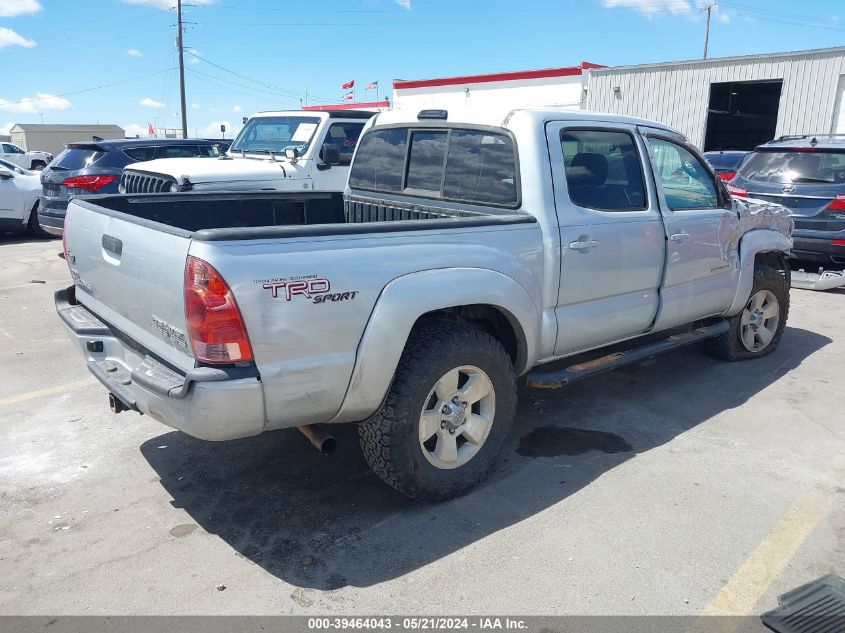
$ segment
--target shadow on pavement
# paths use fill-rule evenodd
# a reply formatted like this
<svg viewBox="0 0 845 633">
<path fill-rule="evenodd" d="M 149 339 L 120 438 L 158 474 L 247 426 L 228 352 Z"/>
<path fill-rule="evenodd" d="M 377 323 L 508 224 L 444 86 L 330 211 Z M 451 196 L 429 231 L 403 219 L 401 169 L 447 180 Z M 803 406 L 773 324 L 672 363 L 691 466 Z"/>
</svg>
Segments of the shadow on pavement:
<svg viewBox="0 0 845 633">
<path fill-rule="evenodd" d="M 738 407 L 832 341 L 826 337 L 803 329 L 787 328 L 780 350 L 764 358 L 746 363 L 727 364 L 711 359 L 696 349 L 682 350 L 557 391 L 521 390 L 516 425 L 495 471 L 479 489 L 462 498 L 438 505 L 410 501 L 380 482 L 367 467 L 360 453 L 355 426 L 337 428 L 338 450 L 330 457 L 324 458 L 294 429 L 226 443 L 207 443 L 174 431 L 145 442 L 140 449 L 173 499 L 172 505 L 185 509 L 199 526 L 222 539 L 240 554 L 291 585 L 325 590 L 348 586 L 369 586 L 404 575 L 557 504 L 621 463 L 665 443 L 726 410 Z M 192 533 L 193 525 L 173 525 L 173 537 Z"/>
<path fill-rule="evenodd" d="M 0 232 L 0 246 L 7 244 L 22 244 L 47 242 L 61 240 L 57 237 L 53 238 L 42 238 L 36 237 L 26 232 Z"/>
</svg>

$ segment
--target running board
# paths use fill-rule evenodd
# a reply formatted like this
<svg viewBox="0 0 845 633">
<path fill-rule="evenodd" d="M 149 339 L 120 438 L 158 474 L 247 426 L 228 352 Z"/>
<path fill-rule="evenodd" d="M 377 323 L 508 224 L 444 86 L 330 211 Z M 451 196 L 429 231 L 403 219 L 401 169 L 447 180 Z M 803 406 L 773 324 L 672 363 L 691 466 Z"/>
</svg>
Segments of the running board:
<svg viewBox="0 0 845 633">
<path fill-rule="evenodd" d="M 690 331 L 673 335 L 663 339 L 627 350 L 609 354 L 593 360 L 572 365 L 560 370 L 551 372 L 532 372 L 528 374 L 527 383 L 529 387 L 541 389 L 557 389 L 568 385 L 576 381 L 631 364 L 639 362 L 664 352 L 688 346 L 726 333 L 729 329 L 728 321 L 722 320 L 711 325 L 700 327 Z"/>
</svg>

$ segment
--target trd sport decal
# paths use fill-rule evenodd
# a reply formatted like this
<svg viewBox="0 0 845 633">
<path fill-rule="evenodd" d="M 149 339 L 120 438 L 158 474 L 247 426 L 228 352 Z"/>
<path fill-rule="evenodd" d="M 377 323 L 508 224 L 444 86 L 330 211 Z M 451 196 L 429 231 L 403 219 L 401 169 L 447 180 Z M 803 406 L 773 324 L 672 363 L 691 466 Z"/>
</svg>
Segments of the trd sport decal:
<svg viewBox="0 0 845 633">
<path fill-rule="evenodd" d="M 288 278 L 277 278 L 266 280 L 255 280 L 256 284 L 261 284 L 264 289 L 269 290 L 274 299 L 283 299 L 289 302 L 298 297 L 303 297 L 310 300 L 315 304 L 323 304 L 333 302 L 353 300 L 358 296 L 358 291 L 335 292 L 333 294 L 330 280 L 312 275 L 307 275 Z"/>
</svg>

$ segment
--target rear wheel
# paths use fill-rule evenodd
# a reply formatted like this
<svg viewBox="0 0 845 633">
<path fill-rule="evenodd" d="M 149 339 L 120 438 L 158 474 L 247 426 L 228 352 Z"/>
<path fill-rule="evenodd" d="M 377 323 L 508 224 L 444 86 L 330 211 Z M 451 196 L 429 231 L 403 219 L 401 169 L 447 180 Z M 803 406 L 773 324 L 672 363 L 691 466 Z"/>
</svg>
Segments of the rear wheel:
<svg viewBox="0 0 845 633">
<path fill-rule="evenodd" d="M 367 463 L 381 479 L 412 499 L 444 500 L 464 493 L 481 481 L 494 462 L 513 422 L 516 400 L 516 379 L 511 360 L 500 343 L 490 335 L 463 324 L 439 323 L 420 328 L 410 336 L 382 411 L 360 425 L 360 441 Z"/>
<path fill-rule="evenodd" d="M 728 320 L 730 328 L 728 332 L 708 342 L 708 350 L 713 356 L 724 360 L 733 361 L 755 358 L 771 353 L 778 347 L 784 331 L 789 311 L 789 281 L 785 273 L 773 267 L 760 265 L 755 269 L 754 282 L 749 300 L 742 311 Z"/>
<path fill-rule="evenodd" d="M 53 239 L 57 237 L 44 230 L 40 225 L 38 221 L 38 204 L 36 204 L 31 211 L 28 223 L 28 232 L 35 237 L 42 239 Z"/>
<path fill-rule="evenodd" d="M 38 160 L 32 162 L 31 167 L 32 170 L 41 171 L 46 167 L 46 162 Z"/>
</svg>

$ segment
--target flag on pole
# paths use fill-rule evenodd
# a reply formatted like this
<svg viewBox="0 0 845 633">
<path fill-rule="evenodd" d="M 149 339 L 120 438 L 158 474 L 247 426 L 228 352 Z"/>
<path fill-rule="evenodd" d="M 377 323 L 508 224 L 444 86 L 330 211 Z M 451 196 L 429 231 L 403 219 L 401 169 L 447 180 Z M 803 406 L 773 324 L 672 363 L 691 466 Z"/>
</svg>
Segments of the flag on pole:
<svg viewBox="0 0 845 633">
<path fill-rule="evenodd" d="M 342 84 L 342 89 L 346 90 L 351 89 L 353 88 L 355 83 L 354 79 Z"/>
<path fill-rule="evenodd" d="M 374 81 L 366 84 L 365 89 L 365 90 L 369 90 L 373 89 L 377 90 L 378 88 L 378 81 Z"/>
<path fill-rule="evenodd" d="M 342 100 L 345 101 L 350 101 L 354 100 L 354 93 L 350 91 L 350 92 L 347 93 L 343 95 Z"/>
<path fill-rule="evenodd" d="M 155 137 L 155 129 L 151 123 L 148 124 L 148 129 L 147 134 L 148 132 L 148 137 L 152 138 Z"/>
</svg>

